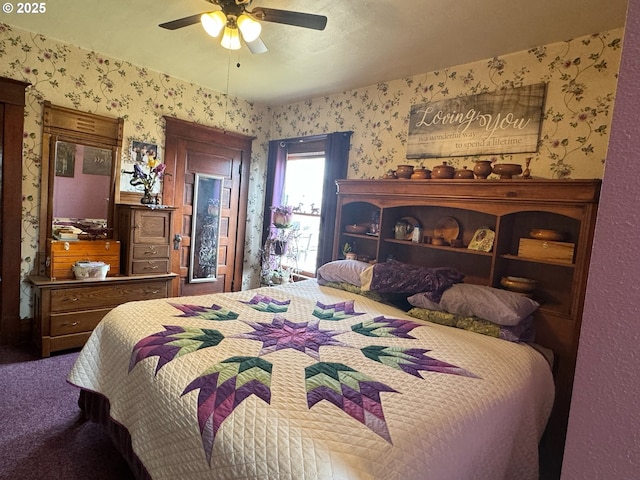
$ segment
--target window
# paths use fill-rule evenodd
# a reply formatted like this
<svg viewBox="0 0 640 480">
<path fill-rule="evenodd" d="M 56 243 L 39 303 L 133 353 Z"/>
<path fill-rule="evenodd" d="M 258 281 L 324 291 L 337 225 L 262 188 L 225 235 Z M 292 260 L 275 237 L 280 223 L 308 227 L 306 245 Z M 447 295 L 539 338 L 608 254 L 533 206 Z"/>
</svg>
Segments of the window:
<svg viewBox="0 0 640 480">
<path fill-rule="evenodd" d="M 273 229 L 270 221 L 272 216 L 271 207 L 275 206 L 288 205 L 296 209 L 296 216 L 302 230 L 308 234 L 309 247 L 303 246 L 308 255 L 301 257 L 304 271 L 315 274 L 316 267 L 333 260 L 333 244 L 337 196 L 335 180 L 347 177 L 351 132 L 347 131 L 284 140 L 270 140 L 269 147 L 265 193 L 263 233 L 263 246 L 273 235 Z M 289 175 L 289 186 L 285 188 L 285 178 Z M 315 247 L 316 253 L 311 255 Z M 313 266 L 314 256 L 316 261 Z"/>
<path fill-rule="evenodd" d="M 302 275 L 314 276 L 316 269 L 321 213 L 325 161 L 324 152 L 314 152 L 303 154 L 287 154 L 284 187 L 284 204 L 294 207 L 294 220 L 297 230 L 297 241 L 298 255 L 297 268 Z"/>
</svg>

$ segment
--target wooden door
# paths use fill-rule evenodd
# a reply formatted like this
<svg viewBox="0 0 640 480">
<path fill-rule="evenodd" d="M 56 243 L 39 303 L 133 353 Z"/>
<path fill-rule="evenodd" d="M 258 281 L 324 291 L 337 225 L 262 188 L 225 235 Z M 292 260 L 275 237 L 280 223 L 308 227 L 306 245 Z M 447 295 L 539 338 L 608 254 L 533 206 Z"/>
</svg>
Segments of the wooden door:
<svg viewBox="0 0 640 480">
<path fill-rule="evenodd" d="M 6 78 L 0 78 L 0 279 L 0 344 L 18 344 L 25 336 L 21 324 L 19 312 L 20 308 L 21 229 L 22 176 L 22 153 L 25 93 L 26 83 Z"/>
<path fill-rule="evenodd" d="M 172 271 L 179 274 L 179 282 L 174 288 L 174 295 L 194 295 L 241 290 L 247 201 L 251 138 L 167 117 L 165 160 L 170 177 L 165 177 L 163 202 L 177 207 L 174 217 L 174 234 L 182 237 L 179 243 L 172 243 L 172 254 L 171 261 Z M 216 281 L 189 282 L 189 270 L 193 240 L 192 223 L 195 174 L 210 175 L 223 178 L 222 197 L 218 243 L 218 260 Z"/>
</svg>

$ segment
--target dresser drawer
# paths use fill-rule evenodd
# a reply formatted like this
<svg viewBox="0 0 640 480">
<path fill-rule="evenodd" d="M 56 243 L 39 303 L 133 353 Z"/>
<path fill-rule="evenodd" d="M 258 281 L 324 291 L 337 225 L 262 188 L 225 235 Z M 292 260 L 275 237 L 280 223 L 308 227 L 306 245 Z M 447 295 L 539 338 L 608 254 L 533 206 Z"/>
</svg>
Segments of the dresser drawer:
<svg viewBox="0 0 640 480">
<path fill-rule="evenodd" d="M 150 281 L 144 283 L 109 285 L 104 285 L 51 290 L 51 313 L 77 311 L 75 310 L 112 308 L 125 302 L 160 298 L 168 297 L 167 281 Z"/>
<path fill-rule="evenodd" d="M 169 245 L 139 244 L 133 246 L 133 260 L 156 259 L 156 258 L 163 259 L 168 259 L 170 256 L 170 250 Z"/>
<path fill-rule="evenodd" d="M 169 259 L 159 259 L 157 260 L 136 260 L 132 261 L 132 275 L 149 274 L 160 274 L 169 273 Z"/>
<path fill-rule="evenodd" d="M 93 330 L 102 319 L 111 309 L 101 309 L 95 310 L 67 313 L 55 314 L 51 314 L 50 336 L 56 336 L 82 332 L 89 332 Z"/>
</svg>

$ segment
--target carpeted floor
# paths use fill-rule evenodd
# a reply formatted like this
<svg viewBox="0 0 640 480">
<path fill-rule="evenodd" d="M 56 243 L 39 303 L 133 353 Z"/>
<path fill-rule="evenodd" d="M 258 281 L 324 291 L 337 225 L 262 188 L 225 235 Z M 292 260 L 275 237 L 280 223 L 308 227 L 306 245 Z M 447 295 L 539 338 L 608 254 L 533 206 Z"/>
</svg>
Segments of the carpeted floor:
<svg viewBox="0 0 640 480">
<path fill-rule="evenodd" d="M 98 425 L 84 420 L 77 405 L 78 389 L 66 382 L 66 377 L 77 356 L 77 352 L 54 354 L 51 358 L 40 359 L 33 350 L 13 347 L 0 346 L 0 479 L 13 480 L 132 480 L 133 477 L 126 464 L 112 445 L 107 435 Z"/>
</svg>

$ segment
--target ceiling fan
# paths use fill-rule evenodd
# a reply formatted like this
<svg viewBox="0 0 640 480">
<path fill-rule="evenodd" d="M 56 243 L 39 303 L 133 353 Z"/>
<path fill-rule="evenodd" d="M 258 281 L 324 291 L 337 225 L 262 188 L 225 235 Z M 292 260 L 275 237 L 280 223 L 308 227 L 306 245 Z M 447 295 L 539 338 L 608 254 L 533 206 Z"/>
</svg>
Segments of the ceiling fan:
<svg viewBox="0 0 640 480">
<path fill-rule="evenodd" d="M 200 22 L 207 33 L 213 37 L 218 37 L 222 31 L 221 45 L 230 50 L 235 50 L 241 47 L 240 36 L 244 41 L 252 54 L 265 53 L 268 49 L 260 38 L 261 25 L 257 20 L 320 30 L 324 30 L 327 22 L 326 16 L 283 10 L 260 7 L 248 10 L 253 0 L 206 0 L 216 5 L 222 9 L 211 12 L 205 12 L 160 24 L 160 27 L 170 30 L 174 30 L 196 24 Z"/>
</svg>

